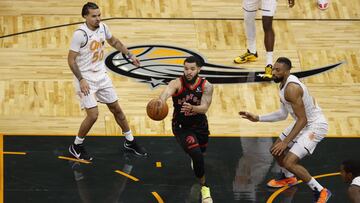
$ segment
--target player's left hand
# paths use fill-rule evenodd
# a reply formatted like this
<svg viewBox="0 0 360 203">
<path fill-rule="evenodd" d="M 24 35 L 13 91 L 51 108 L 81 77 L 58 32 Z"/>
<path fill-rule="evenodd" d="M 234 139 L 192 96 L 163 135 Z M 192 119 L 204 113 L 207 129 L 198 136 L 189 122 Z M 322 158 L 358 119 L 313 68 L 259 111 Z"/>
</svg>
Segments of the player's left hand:
<svg viewBox="0 0 360 203">
<path fill-rule="evenodd" d="M 272 147 L 270 151 L 271 151 L 272 155 L 278 156 L 282 155 L 282 154 L 286 149 L 288 145 L 284 142 L 283 141 L 279 142 Z"/>
<path fill-rule="evenodd" d="M 190 113 L 193 109 L 193 107 L 190 103 L 184 102 L 181 108 L 181 112 L 184 113 Z"/>
<path fill-rule="evenodd" d="M 132 55 L 131 58 L 132 63 L 137 67 L 141 66 L 140 65 L 140 60 L 134 55 Z"/>
</svg>

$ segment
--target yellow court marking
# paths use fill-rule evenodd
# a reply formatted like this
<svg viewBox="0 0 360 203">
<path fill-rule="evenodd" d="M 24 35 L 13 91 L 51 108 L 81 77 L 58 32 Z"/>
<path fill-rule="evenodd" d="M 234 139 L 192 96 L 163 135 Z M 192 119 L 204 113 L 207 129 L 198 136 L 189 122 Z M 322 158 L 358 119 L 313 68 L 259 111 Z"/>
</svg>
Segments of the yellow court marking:
<svg viewBox="0 0 360 203">
<path fill-rule="evenodd" d="M 130 179 L 132 179 L 132 180 L 137 182 L 138 180 L 139 182 L 139 179 L 124 172 L 119 170 L 115 170 L 115 172 L 124 176 Z"/>
<path fill-rule="evenodd" d="M 7 152 L 3 151 L 2 154 L 13 155 L 24 155 L 28 154 L 25 152 L 13 152 L 5 151 Z"/>
<path fill-rule="evenodd" d="M 162 163 L 160 162 L 156 162 L 156 167 L 161 168 L 162 167 Z"/>
<path fill-rule="evenodd" d="M 3 194 L 4 190 L 4 181 L 3 183 L 4 178 L 3 161 L 3 136 L 4 135 L 0 134 L 0 202 L 4 202 Z"/>
<path fill-rule="evenodd" d="M 154 191 L 153 193 L 152 191 L 152 194 L 156 199 L 159 203 L 164 203 L 164 202 L 158 193 Z"/>
<path fill-rule="evenodd" d="M 303 182 L 303 181 L 299 180 L 301 181 L 299 181 L 294 185 L 290 186 L 286 186 L 279 189 L 274 192 L 268 199 L 266 203 L 272 203 L 277 196 L 282 192 L 293 186 L 297 185 Z M 332 176 L 336 176 L 341 174 L 338 172 L 335 173 L 324 174 L 320 175 L 314 176 L 315 179 L 327 177 Z"/>
<path fill-rule="evenodd" d="M 84 160 L 80 160 L 75 158 L 66 157 L 62 156 L 58 156 L 59 159 L 67 160 L 71 161 L 78 162 L 86 164 L 90 164 L 92 162 Z"/>
</svg>

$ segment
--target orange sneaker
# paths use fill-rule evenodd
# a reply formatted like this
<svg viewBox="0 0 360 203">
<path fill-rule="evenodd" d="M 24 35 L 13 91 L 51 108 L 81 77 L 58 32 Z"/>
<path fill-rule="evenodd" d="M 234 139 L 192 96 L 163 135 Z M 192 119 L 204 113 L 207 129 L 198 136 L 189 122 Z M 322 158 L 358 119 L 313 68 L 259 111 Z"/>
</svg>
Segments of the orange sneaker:
<svg viewBox="0 0 360 203">
<path fill-rule="evenodd" d="M 324 188 L 319 192 L 314 192 L 315 202 L 318 203 L 326 203 L 331 196 L 333 194 L 330 192 L 331 191 L 325 188 Z"/>
<path fill-rule="evenodd" d="M 293 176 L 294 177 L 285 178 L 277 180 L 275 179 L 270 180 L 267 184 L 268 187 L 275 188 L 280 188 L 285 186 L 289 186 L 293 185 L 297 183 L 297 178 Z"/>
</svg>

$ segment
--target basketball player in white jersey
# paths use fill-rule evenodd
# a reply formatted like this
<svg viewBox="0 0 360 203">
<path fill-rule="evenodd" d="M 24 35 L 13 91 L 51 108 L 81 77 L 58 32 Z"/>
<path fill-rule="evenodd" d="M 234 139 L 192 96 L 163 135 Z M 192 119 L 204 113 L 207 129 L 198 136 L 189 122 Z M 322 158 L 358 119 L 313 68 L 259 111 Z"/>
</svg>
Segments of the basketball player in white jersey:
<svg viewBox="0 0 360 203">
<path fill-rule="evenodd" d="M 271 78 L 272 76 L 273 52 L 275 40 L 275 36 L 272 24 L 277 5 L 277 0 L 243 0 L 244 20 L 244 24 L 247 41 L 247 52 L 239 56 L 234 59 L 234 63 L 241 64 L 243 63 L 256 61 L 258 57 L 257 53 L 256 42 L 256 28 L 255 19 L 257 10 L 262 10 L 262 22 L 264 33 L 264 41 L 266 52 L 266 62 L 264 78 Z M 295 5 L 295 0 L 288 0 L 289 6 L 291 8 Z"/>
<path fill-rule="evenodd" d="M 360 203 L 360 160 L 347 160 L 342 163 L 340 172 L 342 178 L 345 182 L 350 184 L 349 188 L 348 189 L 348 196 L 352 203 Z"/>
<path fill-rule="evenodd" d="M 273 122 L 287 119 L 289 112 L 293 119 L 296 121 L 283 131 L 270 149 L 270 151 L 281 167 L 285 177 L 278 180 L 273 179 L 267 183 L 268 187 L 282 187 L 288 185 L 295 184 L 297 180 L 294 175 L 305 182 L 313 190 L 314 194 L 315 202 L 320 203 L 326 202 L 331 197 L 331 192 L 316 181 L 303 166 L 299 164 L 299 160 L 312 153 L 317 145 L 324 137 L 327 133 L 328 129 L 328 124 L 320 108 L 310 94 L 306 86 L 295 76 L 290 74 L 291 62 L 288 58 L 280 57 L 277 60 L 272 71 L 273 79 L 276 83 L 280 83 L 280 95 L 281 107 L 279 111 L 260 116 L 244 111 L 238 112 L 242 117 L 254 122 Z"/>
<path fill-rule="evenodd" d="M 80 99 L 81 107 L 86 110 L 87 115 L 81 124 L 80 128 L 73 144 L 69 148 L 69 152 L 75 157 L 79 159 L 92 160 L 92 158 L 86 151 L 83 145 L 85 137 L 97 119 L 98 117 L 98 111 L 97 102 L 105 103 L 113 114 L 117 123 L 121 128 L 125 137 L 124 147 L 129 150 L 133 151 L 136 155 L 146 156 L 147 152 L 136 143 L 124 114 L 117 101 L 118 99 L 111 80 L 107 74 L 104 62 L 104 54 L 105 40 L 113 47 L 128 56 L 135 66 L 139 66 L 140 62 L 117 38 L 112 35 L 106 24 L 100 22 L 101 13 L 99 8 L 95 3 L 87 2 L 82 9 L 82 15 L 86 21 L 74 33 L 68 56 L 68 63 L 72 71 L 75 76 L 74 80 L 75 90 Z"/>
</svg>

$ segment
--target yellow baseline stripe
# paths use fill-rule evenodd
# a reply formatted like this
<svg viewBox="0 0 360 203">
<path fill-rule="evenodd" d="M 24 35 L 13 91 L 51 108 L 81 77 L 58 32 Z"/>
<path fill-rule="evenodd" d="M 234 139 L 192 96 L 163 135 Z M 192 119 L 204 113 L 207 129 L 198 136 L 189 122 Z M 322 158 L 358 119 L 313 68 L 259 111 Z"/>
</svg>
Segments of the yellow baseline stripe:
<svg viewBox="0 0 360 203">
<path fill-rule="evenodd" d="M 159 203 L 164 203 L 164 202 L 158 193 L 154 191 L 153 193 L 152 191 L 152 194 L 156 199 L 158 202 Z"/>
<path fill-rule="evenodd" d="M 90 164 L 92 162 L 84 160 L 80 160 L 75 158 L 66 157 L 62 156 L 58 156 L 59 159 L 67 160 L 71 161 L 78 162 L 86 164 Z"/>
<path fill-rule="evenodd" d="M 130 179 L 132 179 L 132 180 L 137 182 L 138 180 L 139 182 L 139 179 L 124 172 L 119 170 L 115 170 L 115 172 L 124 176 Z"/>
<path fill-rule="evenodd" d="M 3 154 L 14 155 L 25 155 L 28 153 L 24 152 L 9 152 L 7 151 L 5 152 L 6 151 L 2 152 Z"/>
<path fill-rule="evenodd" d="M 3 163 L 4 165 L 3 158 L 3 136 L 4 135 L 0 134 L 0 202 L 4 202 L 4 197 L 3 199 L 4 195 L 3 196 L 4 192 L 4 181 L 3 181 L 5 177 L 4 176 L 4 172 Z"/>
<path fill-rule="evenodd" d="M 284 186 L 286 187 L 283 187 L 275 191 L 268 199 L 266 203 L 272 203 L 277 196 L 282 192 L 288 189 L 289 188 L 289 186 Z M 323 174 L 319 175 L 313 177 L 316 179 L 325 177 L 334 176 L 340 175 L 340 173 L 338 172 L 334 173 Z M 301 180 L 296 183 L 296 184 L 291 186 L 290 187 L 291 187 L 301 183 L 304 181 Z"/>
</svg>

